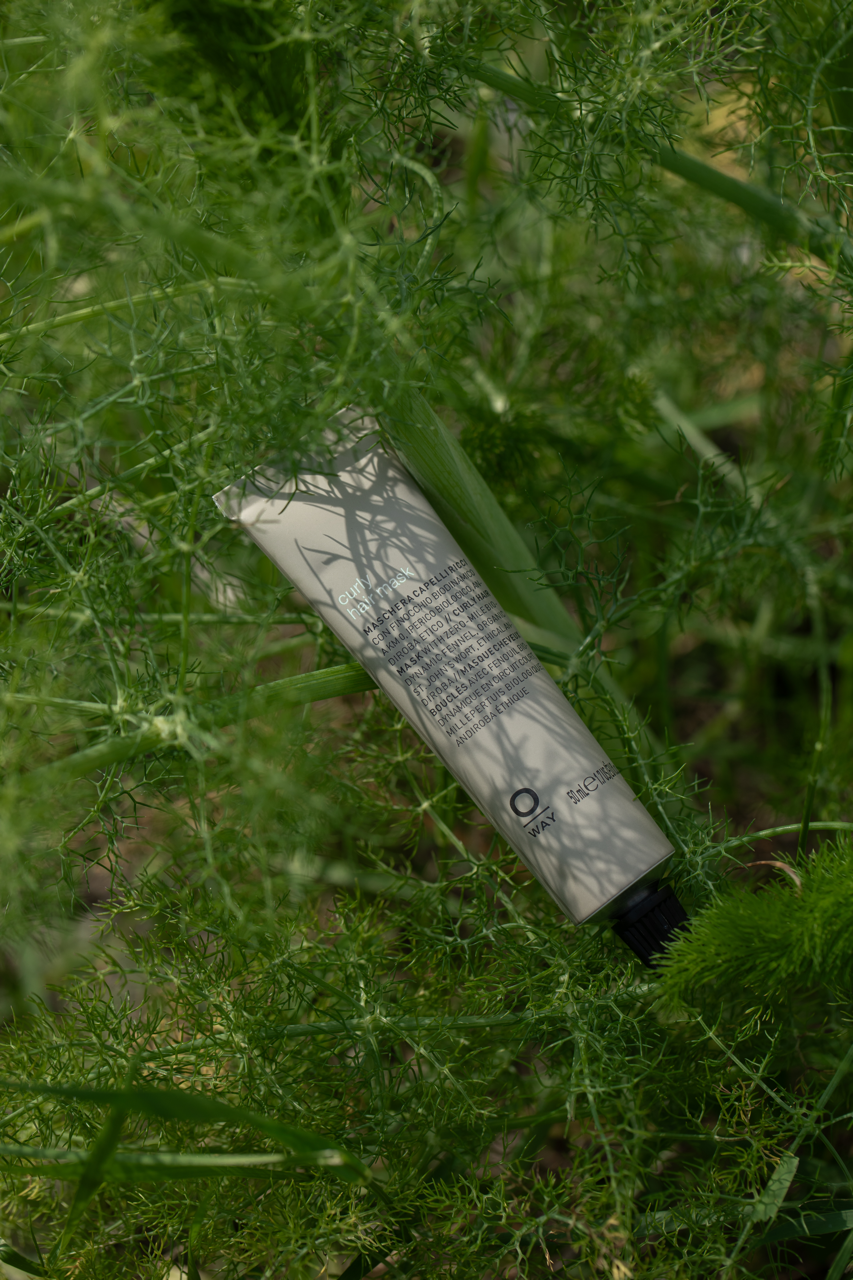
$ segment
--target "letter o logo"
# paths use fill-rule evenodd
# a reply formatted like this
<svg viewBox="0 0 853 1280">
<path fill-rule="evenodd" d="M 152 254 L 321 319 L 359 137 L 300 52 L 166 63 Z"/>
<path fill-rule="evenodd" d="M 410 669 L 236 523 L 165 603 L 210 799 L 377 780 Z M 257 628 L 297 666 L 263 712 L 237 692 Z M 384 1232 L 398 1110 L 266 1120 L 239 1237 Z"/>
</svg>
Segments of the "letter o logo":
<svg viewBox="0 0 853 1280">
<path fill-rule="evenodd" d="M 540 802 L 538 794 L 534 790 L 525 787 L 518 790 L 510 797 L 509 803 L 512 810 L 516 815 L 523 818 L 532 815 L 537 811 Z M 529 808 L 525 807 L 519 807 L 518 800 L 523 797 L 529 797 L 531 803 Z"/>
</svg>

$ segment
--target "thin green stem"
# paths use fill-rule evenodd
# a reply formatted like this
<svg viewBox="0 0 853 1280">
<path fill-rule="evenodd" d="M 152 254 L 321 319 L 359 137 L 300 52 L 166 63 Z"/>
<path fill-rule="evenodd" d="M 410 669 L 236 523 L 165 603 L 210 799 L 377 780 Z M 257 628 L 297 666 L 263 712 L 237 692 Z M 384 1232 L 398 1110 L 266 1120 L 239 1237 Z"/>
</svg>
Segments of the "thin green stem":
<svg viewBox="0 0 853 1280">
<path fill-rule="evenodd" d="M 756 185 L 734 178 L 666 143 L 647 140 L 641 144 L 651 160 L 669 172 L 734 205 L 764 224 L 785 240 L 803 247 L 832 266 L 842 262 L 846 269 L 853 270 L 853 241 L 829 218 L 813 219 L 786 199 Z M 558 116 L 566 111 L 568 103 L 548 86 L 539 85 L 495 68 L 479 64 L 470 68 L 473 78 L 545 115 Z"/>
<path fill-rule="evenodd" d="M 376 684 L 359 664 L 351 663 L 260 685 L 247 694 L 224 699 L 203 709 L 203 704 L 195 709 L 203 717 L 198 727 L 225 728 L 241 719 L 254 717 L 275 706 L 296 705 L 373 690 Z M 158 715 L 134 733 L 108 740 L 8 780 L 6 785 L 18 793 L 29 794 L 43 787 L 49 788 L 132 759 L 149 751 L 190 747 L 185 720 Z"/>
<path fill-rule="evenodd" d="M 767 839 L 782 835 L 802 832 L 802 823 L 793 823 L 760 830 L 726 840 L 717 847 L 717 852 L 722 852 L 752 844 L 759 840 Z M 833 821 L 810 822 L 810 830 L 817 831 L 842 831 L 849 832 L 853 831 L 853 822 Z"/>
<path fill-rule="evenodd" d="M 236 283 L 229 280 L 215 282 L 207 279 L 168 288 L 154 289 L 147 292 L 106 301 L 24 325 L 16 329 L 0 332 L 0 343 L 15 341 L 23 337 L 42 335 L 55 329 L 81 323 L 100 317 L 120 313 L 136 306 L 158 301 L 169 301 L 206 292 L 211 294 L 217 285 L 228 287 Z M 34 225 L 44 223 L 44 215 L 33 215 L 32 219 L 22 219 L 12 230 L 17 231 L 26 222 Z M 5 238 L 13 238 L 7 234 Z"/>
<path fill-rule="evenodd" d="M 181 660 L 176 685 L 176 692 L 180 696 L 186 692 L 185 687 L 189 663 L 190 643 L 190 609 L 192 589 L 192 565 L 196 549 L 194 544 L 196 527 L 201 496 L 208 482 L 208 464 L 213 442 L 209 440 L 204 455 L 204 466 L 200 469 L 194 493 L 190 517 L 183 541 L 183 559 L 181 641 Z"/>
<path fill-rule="evenodd" d="M 812 623 L 812 631 L 818 647 L 818 675 L 820 694 L 819 724 L 817 737 L 814 743 L 798 843 L 798 852 L 801 857 L 806 854 L 813 806 L 820 776 L 821 765 L 830 734 L 832 709 L 832 684 L 827 655 L 824 618 L 819 588 L 813 566 L 808 566 L 805 572 L 806 596 Z"/>
<path fill-rule="evenodd" d="M 433 220 L 436 227 L 440 224 L 444 211 L 443 196 L 440 184 L 434 172 L 418 162 L 408 157 L 395 152 L 392 157 L 392 161 L 418 175 L 429 186 L 433 199 Z M 433 251 L 432 232 L 428 230 L 424 234 L 424 245 L 416 267 L 416 275 L 420 279 L 424 269 Z"/>
</svg>

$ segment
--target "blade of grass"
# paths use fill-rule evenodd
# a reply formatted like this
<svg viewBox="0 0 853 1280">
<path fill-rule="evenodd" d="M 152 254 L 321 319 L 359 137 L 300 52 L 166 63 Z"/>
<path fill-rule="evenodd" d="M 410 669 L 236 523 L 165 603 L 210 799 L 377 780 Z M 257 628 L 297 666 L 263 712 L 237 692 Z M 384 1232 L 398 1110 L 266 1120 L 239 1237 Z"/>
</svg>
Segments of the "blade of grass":
<svg viewBox="0 0 853 1280">
<path fill-rule="evenodd" d="M 268 1177 L 283 1177 L 291 1179 L 295 1176 L 294 1164 L 302 1158 L 266 1152 L 240 1152 L 214 1153 L 198 1152 L 116 1151 L 101 1165 L 98 1185 L 104 1182 L 153 1182 L 186 1179 L 237 1177 L 249 1178 Z M 51 1158 L 40 1163 L 20 1164 L 0 1161 L 0 1171 L 30 1177 L 50 1177 L 68 1180 L 79 1178 L 82 1188 L 93 1153 L 89 1150 L 58 1149 L 47 1153 Z M 21 1159 L 29 1159 L 27 1148 L 17 1153 Z"/>
<path fill-rule="evenodd" d="M 106 1105 L 114 1109 L 169 1121 L 178 1121 L 194 1124 L 226 1124 L 252 1127 L 294 1152 L 301 1163 L 329 1169 L 345 1181 L 365 1185 L 373 1180 L 371 1171 L 358 1157 L 318 1135 L 284 1124 L 255 1112 L 189 1091 L 134 1089 L 93 1089 L 31 1084 L 20 1081 L 4 1081 L 0 1086 L 6 1090 L 74 1100 L 95 1105 Z M 108 1138 L 113 1132 L 110 1119 L 103 1131 L 103 1142 L 92 1151 L 106 1151 Z"/>
<path fill-rule="evenodd" d="M 191 1223 L 188 1236 L 187 1259 L 187 1280 L 201 1280 L 197 1261 L 197 1257 L 200 1234 L 208 1208 L 212 1199 L 212 1193 L 202 1200 Z"/>
<path fill-rule="evenodd" d="M 812 1211 L 808 1205 L 801 1207 L 796 1217 L 775 1227 L 752 1242 L 753 1246 L 757 1248 L 767 1244 L 817 1235 L 838 1232 L 853 1229 L 853 1209 L 844 1209 L 823 1213 Z"/>
<path fill-rule="evenodd" d="M 826 1280 L 841 1280 L 853 1253 L 853 1230 L 851 1230 L 841 1247 L 827 1275 Z"/>
<path fill-rule="evenodd" d="M 52 1248 L 48 1257 L 48 1267 L 52 1268 L 65 1251 L 83 1214 L 103 1181 L 104 1167 L 114 1152 L 119 1140 L 127 1109 L 119 1099 L 110 1108 L 108 1115 L 80 1172 L 78 1185 L 62 1233 Z"/>
<path fill-rule="evenodd" d="M 21 1254 L 5 1241 L 0 1238 L 0 1263 L 18 1270 L 26 1274 L 45 1278 L 49 1273 L 36 1262 Z"/>
<path fill-rule="evenodd" d="M 536 567 L 534 555 L 455 436 L 447 428 L 423 395 L 412 389 L 398 395 L 394 411 L 383 416 L 384 426 L 406 465 L 472 563 L 506 611 L 564 637 L 573 647 L 580 643 L 581 632 L 552 588 L 538 586 L 535 580 Z"/>
<path fill-rule="evenodd" d="M 799 1159 L 790 1152 L 785 1152 L 758 1199 L 748 1207 L 747 1215 L 750 1222 L 769 1221 L 775 1220 L 798 1169 Z"/>
</svg>

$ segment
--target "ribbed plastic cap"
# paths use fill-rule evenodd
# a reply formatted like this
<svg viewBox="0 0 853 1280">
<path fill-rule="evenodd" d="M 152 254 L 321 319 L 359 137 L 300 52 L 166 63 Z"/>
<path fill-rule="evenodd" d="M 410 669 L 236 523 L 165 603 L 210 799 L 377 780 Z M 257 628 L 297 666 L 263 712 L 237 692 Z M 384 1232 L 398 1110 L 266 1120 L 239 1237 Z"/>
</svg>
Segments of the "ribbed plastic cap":
<svg viewBox="0 0 853 1280">
<path fill-rule="evenodd" d="M 635 952 L 645 966 L 653 969 L 657 967 L 668 944 L 679 930 L 689 927 L 688 916 L 672 889 L 668 885 L 660 889 L 655 881 L 648 886 L 647 893 L 613 921 L 614 932 Z"/>
</svg>

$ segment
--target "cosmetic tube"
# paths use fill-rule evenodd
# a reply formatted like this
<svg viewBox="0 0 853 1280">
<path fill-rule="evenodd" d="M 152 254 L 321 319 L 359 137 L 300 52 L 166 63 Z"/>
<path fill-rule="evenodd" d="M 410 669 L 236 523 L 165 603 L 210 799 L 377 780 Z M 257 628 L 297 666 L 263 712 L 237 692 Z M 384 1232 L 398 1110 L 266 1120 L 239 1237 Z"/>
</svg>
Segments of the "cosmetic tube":
<svg viewBox="0 0 853 1280">
<path fill-rule="evenodd" d="M 670 888 L 658 882 L 673 847 L 521 636 L 396 456 L 384 449 L 373 434 L 329 462 L 313 464 L 293 481 L 258 473 L 215 495 L 222 513 L 239 522 L 307 601 L 429 746 L 566 915 L 576 924 L 609 917 L 617 933 L 650 968 L 687 916 Z"/>
</svg>

